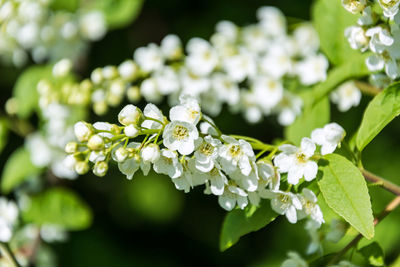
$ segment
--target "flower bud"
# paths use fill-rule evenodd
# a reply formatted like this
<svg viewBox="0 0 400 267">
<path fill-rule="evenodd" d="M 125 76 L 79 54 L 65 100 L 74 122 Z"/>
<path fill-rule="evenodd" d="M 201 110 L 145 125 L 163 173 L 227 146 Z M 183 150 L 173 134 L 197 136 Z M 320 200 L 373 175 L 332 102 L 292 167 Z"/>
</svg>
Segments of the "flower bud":
<svg viewBox="0 0 400 267">
<path fill-rule="evenodd" d="M 135 106 L 131 104 L 129 104 L 122 109 L 118 115 L 118 119 L 121 124 L 126 126 L 132 124 L 138 124 L 142 116 L 142 113 L 140 109 Z"/>
<path fill-rule="evenodd" d="M 117 162 L 121 162 L 125 161 L 125 160 L 128 156 L 128 150 L 123 147 L 118 148 L 115 152 L 115 158 Z"/>
<path fill-rule="evenodd" d="M 112 124 L 110 130 L 112 134 L 112 135 L 116 135 L 120 134 L 121 130 L 119 126 L 115 124 Z"/>
<path fill-rule="evenodd" d="M 53 66 L 52 72 L 55 77 L 63 77 L 67 75 L 71 70 L 72 66 L 72 62 L 68 59 L 63 59 L 59 61 Z"/>
<path fill-rule="evenodd" d="M 132 86 L 127 89 L 127 97 L 130 102 L 135 102 L 133 103 L 139 102 L 139 101 L 141 97 L 140 92 L 140 88 L 137 86 Z"/>
<path fill-rule="evenodd" d="M 116 78 L 118 76 L 118 72 L 116 67 L 114 66 L 107 66 L 103 68 L 102 73 L 104 78 L 107 79 L 111 80 L 112 79 Z"/>
<path fill-rule="evenodd" d="M 97 176 L 102 177 L 107 173 L 108 169 L 108 164 L 104 161 L 97 161 L 93 169 L 93 173 Z"/>
<path fill-rule="evenodd" d="M 6 102 L 5 107 L 5 111 L 6 109 L 7 114 L 12 115 L 13 115 L 17 114 L 18 110 L 18 101 L 13 97 L 14 98 L 9 98 Z"/>
<path fill-rule="evenodd" d="M 89 139 L 87 145 L 89 149 L 97 151 L 98 150 L 100 150 L 104 148 L 104 141 L 102 137 L 96 134 L 94 135 L 92 135 Z"/>
<path fill-rule="evenodd" d="M 122 80 L 116 80 L 112 82 L 110 86 L 110 93 L 113 95 L 118 96 L 122 96 L 124 94 L 125 90 L 125 86 Z"/>
<path fill-rule="evenodd" d="M 75 164 L 75 170 L 78 174 L 82 175 L 88 172 L 90 168 L 88 163 L 84 161 L 80 161 Z"/>
<path fill-rule="evenodd" d="M 128 61 L 124 61 L 118 68 L 118 71 L 121 77 L 126 80 L 132 80 L 137 76 L 138 72 L 138 66 L 131 60 L 126 60 Z"/>
<path fill-rule="evenodd" d="M 95 102 L 93 106 L 93 109 L 96 114 L 100 116 L 105 114 L 107 112 L 108 108 L 107 103 L 104 101 L 100 101 L 102 102 Z"/>
<path fill-rule="evenodd" d="M 104 79 L 103 74 L 101 68 L 98 68 L 94 70 L 91 74 L 91 80 L 96 84 L 100 84 Z"/>
<path fill-rule="evenodd" d="M 131 124 L 132 125 L 129 125 L 124 128 L 124 132 L 127 137 L 131 137 L 132 138 L 137 136 L 139 132 L 139 131 L 135 125 Z"/>
<path fill-rule="evenodd" d="M 79 122 L 77 122 L 74 126 L 74 132 L 77 139 L 81 142 L 87 141 L 92 134 L 93 134 L 93 130 L 91 126 L 85 122 L 81 121 Z"/>
<path fill-rule="evenodd" d="M 149 144 L 148 146 L 144 147 L 141 151 L 141 156 L 143 161 L 145 162 L 149 162 L 153 163 L 159 159 L 160 155 L 160 150 L 158 145 L 156 144 Z"/>
<path fill-rule="evenodd" d="M 70 142 L 66 144 L 65 148 L 65 152 L 69 154 L 73 154 L 73 153 L 77 152 L 78 148 L 78 144 L 75 142 Z"/>
</svg>

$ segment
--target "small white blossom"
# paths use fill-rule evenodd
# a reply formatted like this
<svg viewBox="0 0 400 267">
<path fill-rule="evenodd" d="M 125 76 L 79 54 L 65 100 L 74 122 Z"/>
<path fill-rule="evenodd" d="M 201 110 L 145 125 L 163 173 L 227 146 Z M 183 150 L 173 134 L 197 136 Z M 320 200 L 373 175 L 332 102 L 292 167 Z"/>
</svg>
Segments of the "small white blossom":
<svg viewBox="0 0 400 267">
<path fill-rule="evenodd" d="M 371 28 L 366 31 L 365 35 L 370 38 L 369 45 L 370 50 L 375 53 L 381 53 L 386 50 L 387 50 L 387 48 L 393 44 L 394 40 L 390 33 L 390 31 L 380 26 L 376 26 L 376 27 Z"/>
<path fill-rule="evenodd" d="M 121 124 L 126 126 L 132 124 L 138 124 L 142 116 L 142 113 L 139 108 L 131 104 L 129 104 L 122 109 L 118 115 L 118 119 Z"/>
<path fill-rule="evenodd" d="M 91 129 L 87 123 L 80 121 L 81 122 L 77 122 L 74 126 L 74 132 L 77 139 L 81 142 L 87 141 L 92 134 L 93 134 L 93 130 Z"/>
<path fill-rule="evenodd" d="M 172 122 L 173 121 L 180 121 L 187 122 L 196 126 L 199 121 L 201 116 L 200 104 L 199 106 L 198 101 L 190 96 L 186 95 L 182 95 L 181 97 L 180 95 L 180 103 L 182 104 L 174 106 L 170 110 L 169 116 Z"/>
<path fill-rule="evenodd" d="M 223 134 L 222 138 L 226 143 L 219 148 L 219 157 L 220 155 L 219 161 L 224 171 L 228 174 L 233 173 L 238 168 L 243 175 L 249 175 L 252 170 L 251 162 L 255 160 L 254 152 L 250 144 L 243 140 L 237 140 L 234 138 L 224 135 Z"/>
<path fill-rule="evenodd" d="M 247 194 L 244 190 L 237 186 L 232 184 L 226 186 L 223 193 L 223 194 L 218 196 L 218 201 L 221 207 L 228 211 L 233 210 L 231 209 L 235 208 L 236 204 L 238 205 L 240 209 L 244 209 L 248 204 Z"/>
<path fill-rule="evenodd" d="M 311 137 L 312 141 L 321 146 L 321 154 L 324 155 L 328 154 L 333 153 L 336 148 L 338 145 L 343 139 L 345 135 L 345 131 L 344 130 L 341 126 L 336 123 L 329 123 L 322 128 L 318 128 L 312 131 Z"/>
<path fill-rule="evenodd" d="M 360 50 L 361 52 L 365 52 L 369 47 L 369 38 L 366 34 L 366 32 L 364 28 L 357 26 L 350 26 L 345 29 L 345 36 L 347 39 L 352 49 Z"/>
<path fill-rule="evenodd" d="M 173 150 L 173 151 L 177 150 L 180 154 L 184 155 L 188 155 L 193 152 L 195 147 L 194 142 L 199 136 L 197 128 L 193 124 L 183 121 L 172 121 L 171 123 L 167 124 L 164 130 L 163 135 L 163 144 L 169 149 Z"/>
<path fill-rule="evenodd" d="M 279 172 L 284 173 L 288 173 L 288 182 L 291 184 L 296 185 L 303 176 L 306 181 L 311 181 L 317 176 L 318 166 L 316 162 L 310 159 L 314 154 L 316 147 L 312 140 L 308 138 L 302 138 L 300 149 L 295 146 L 286 144 L 279 147 L 280 151 L 283 151 L 279 155 L 274 158 L 274 163 L 278 168 Z"/>
<path fill-rule="evenodd" d="M 12 236 L 12 232 L 17 220 L 18 216 L 18 209 L 15 203 L 11 201 L 8 201 L 6 198 L 2 197 L 0 199 L 0 242 L 9 242 Z"/>
<path fill-rule="evenodd" d="M 160 157 L 160 150 L 158 145 L 156 144 L 150 144 L 141 149 L 140 153 L 142 161 L 141 161 L 140 165 L 144 175 L 147 175 L 150 170 L 151 166 L 151 163 L 155 163 Z"/>
<path fill-rule="evenodd" d="M 157 120 L 161 122 L 165 122 L 165 119 L 162 113 L 158 108 L 158 107 L 153 104 L 150 103 L 146 105 L 143 112 L 144 116 L 150 118 Z M 142 124 L 141 126 L 148 129 L 160 129 L 162 128 L 162 124 L 156 121 L 152 120 L 147 120 L 145 119 Z"/>
<path fill-rule="evenodd" d="M 133 124 L 131 124 L 127 126 L 124 129 L 124 134 L 128 137 L 132 138 L 136 137 L 139 133 L 139 129 Z"/>
<path fill-rule="evenodd" d="M 327 71 L 329 63 L 325 56 L 318 54 L 319 55 L 310 56 L 299 62 L 295 67 L 295 71 L 299 77 L 302 84 L 307 85 L 311 85 L 325 80 L 327 76 Z"/>
<path fill-rule="evenodd" d="M 154 168 L 155 172 L 168 175 L 171 178 L 177 178 L 182 175 L 183 171 L 183 168 L 175 151 L 172 151 L 168 149 L 162 149 L 160 152 L 160 156 L 158 160 L 154 162 Z"/>
<path fill-rule="evenodd" d="M 173 34 L 168 34 L 170 35 L 165 36 L 161 42 L 161 44 L 160 48 L 162 52 L 164 57 L 170 60 L 174 60 L 179 59 L 182 55 L 183 54 L 181 41 L 178 36 Z"/>
<path fill-rule="evenodd" d="M 302 193 L 301 195 L 297 195 L 302 205 L 302 209 L 298 211 L 298 219 L 301 219 L 307 216 L 308 216 L 320 226 L 320 225 L 326 221 L 324 221 L 322 212 L 318 204 L 317 205 L 317 200 L 318 200 L 315 194 L 310 190 L 306 188 L 303 188 Z"/>
<path fill-rule="evenodd" d="M 163 66 L 164 62 L 163 58 L 162 53 L 157 45 L 153 44 L 150 44 L 146 47 L 141 47 L 136 50 L 134 54 L 134 59 L 138 64 L 144 72 L 151 72 L 159 69 Z"/>
<path fill-rule="evenodd" d="M 187 45 L 188 57 L 187 55 L 185 63 L 190 72 L 199 76 L 204 76 L 210 74 L 218 63 L 218 55 L 214 49 L 207 41 L 200 38 L 192 38 Z"/>
<path fill-rule="evenodd" d="M 200 171 L 205 173 L 209 172 L 213 169 L 216 162 L 216 160 L 218 156 L 218 149 L 222 142 L 218 140 L 213 138 L 209 135 L 205 137 L 204 138 L 204 139 L 200 137 L 196 142 L 196 150 L 194 154 L 195 158 L 195 165 L 196 169 Z"/>
<path fill-rule="evenodd" d="M 128 158 L 124 161 L 118 163 L 118 167 L 121 172 L 125 175 L 126 175 L 127 179 L 131 180 L 136 171 L 139 169 L 140 165 L 140 158 L 137 149 L 139 148 L 141 144 L 136 142 L 132 142 L 127 145 L 127 149 L 131 149 L 134 151 L 128 155 Z"/>
<path fill-rule="evenodd" d="M 72 67 L 72 62 L 68 59 L 63 59 L 56 63 L 53 67 L 52 72 L 55 77 L 61 77 L 65 76 L 71 71 Z"/>
<path fill-rule="evenodd" d="M 341 112 L 345 112 L 349 110 L 351 107 L 355 106 L 355 107 L 359 105 L 362 96 L 360 91 L 353 81 L 349 81 L 339 86 L 336 90 L 332 92 L 330 97 L 333 103 L 337 104 L 338 108 Z"/>
<path fill-rule="evenodd" d="M 277 191 L 265 191 L 261 197 L 271 199 L 271 205 L 272 209 L 278 213 L 278 214 L 285 215 L 289 222 L 294 224 L 298 221 L 297 214 L 297 210 L 301 210 L 302 206 L 301 202 L 298 197 L 294 194 L 290 192 L 284 192 L 279 190 Z"/>
<path fill-rule="evenodd" d="M 345 9 L 354 14 L 359 13 L 364 10 L 364 9 L 366 6 L 367 5 L 366 0 L 342 0 L 342 4 Z"/>
</svg>

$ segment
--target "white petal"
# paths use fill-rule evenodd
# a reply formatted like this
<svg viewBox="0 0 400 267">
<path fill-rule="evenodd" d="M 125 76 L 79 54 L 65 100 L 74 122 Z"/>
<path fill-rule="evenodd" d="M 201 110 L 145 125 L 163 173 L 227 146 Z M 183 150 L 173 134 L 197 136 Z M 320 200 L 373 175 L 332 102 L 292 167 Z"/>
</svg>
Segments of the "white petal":
<svg viewBox="0 0 400 267">
<path fill-rule="evenodd" d="M 305 165 L 303 169 L 304 175 L 304 177 L 306 181 L 310 181 L 314 179 L 316 177 L 318 170 L 318 166 L 316 162 L 312 161 L 308 161 Z"/>
<path fill-rule="evenodd" d="M 313 155 L 316 148 L 316 147 L 314 143 L 310 138 L 304 137 L 301 141 L 301 149 L 305 156 L 310 157 Z"/>
<path fill-rule="evenodd" d="M 218 201 L 221 207 L 228 211 L 230 211 L 235 207 L 236 201 L 235 199 L 230 198 L 225 195 L 222 195 L 218 197 Z"/>
</svg>

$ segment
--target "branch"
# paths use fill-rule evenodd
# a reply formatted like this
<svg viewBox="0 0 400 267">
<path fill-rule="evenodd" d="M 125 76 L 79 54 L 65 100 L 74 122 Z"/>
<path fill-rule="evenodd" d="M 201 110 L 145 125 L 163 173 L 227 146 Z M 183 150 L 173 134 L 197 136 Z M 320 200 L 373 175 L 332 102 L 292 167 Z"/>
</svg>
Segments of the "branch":
<svg viewBox="0 0 400 267">
<path fill-rule="evenodd" d="M 398 196 L 400 196 L 400 186 L 397 185 L 391 182 L 372 173 L 364 169 L 361 169 L 361 171 L 366 180 L 373 183 L 378 183 L 384 188 L 388 191 Z"/>
<path fill-rule="evenodd" d="M 6 255 L 10 258 L 10 260 L 15 267 L 21 267 L 21 266 L 16 259 L 14 254 L 11 249 L 8 243 L 1 243 L 3 242 L 0 243 L 1 247 L 3 247 L 4 250 Z"/>
<path fill-rule="evenodd" d="M 342 256 L 346 254 L 348 250 L 357 245 L 360 240 L 364 237 L 360 234 L 359 234 L 352 240 L 339 252 L 336 255 L 326 266 L 330 266 L 334 264 L 339 260 L 343 257 Z M 393 199 L 379 215 L 375 218 L 374 223 L 375 226 L 380 222 L 392 211 L 398 206 L 400 205 L 400 195 L 397 196 L 397 197 Z"/>
<path fill-rule="evenodd" d="M 362 92 L 368 95 L 374 96 L 378 94 L 382 91 L 381 89 L 372 85 L 371 84 L 360 81 L 356 81 L 354 82 L 357 88 Z"/>
</svg>

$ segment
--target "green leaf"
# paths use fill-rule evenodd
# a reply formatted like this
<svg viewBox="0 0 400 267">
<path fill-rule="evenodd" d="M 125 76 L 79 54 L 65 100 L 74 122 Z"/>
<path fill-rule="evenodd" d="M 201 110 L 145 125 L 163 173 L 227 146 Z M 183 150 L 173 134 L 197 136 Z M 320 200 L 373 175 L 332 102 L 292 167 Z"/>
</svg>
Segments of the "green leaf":
<svg viewBox="0 0 400 267">
<path fill-rule="evenodd" d="M 378 243 L 376 242 L 372 242 L 372 243 L 360 249 L 359 250 L 359 251 L 371 266 L 385 266 L 384 258 L 384 253 L 382 249 Z"/>
<path fill-rule="evenodd" d="M 108 27 L 112 29 L 120 28 L 129 24 L 137 17 L 141 9 L 144 0 L 88 0 L 86 4 L 88 4 L 89 9 L 97 9 L 103 12 L 105 15 Z"/>
<path fill-rule="evenodd" d="M 43 78 L 50 77 L 52 69 L 51 66 L 34 66 L 25 70 L 19 77 L 14 87 L 13 91 L 13 95 L 17 102 L 18 109 L 17 113 L 19 117 L 25 118 L 29 117 L 32 113 L 38 106 L 38 98 L 37 85 L 39 81 Z"/>
<path fill-rule="evenodd" d="M 71 12 L 73 12 L 77 10 L 79 6 L 79 0 L 52 0 L 51 3 L 51 8 L 55 10 L 65 10 Z"/>
<path fill-rule="evenodd" d="M 330 121 L 330 107 L 329 98 L 325 97 L 314 106 L 306 106 L 302 114 L 298 117 L 294 123 L 285 128 L 284 133 L 286 139 L 292 142 L 297 145 L 299 145 L 303 137 L 309 137 L 311 133 L 314 129 L 322 127 Z"/>
<path fill-rule="evenodd" d="M 1 185 L 2 192 L 5 194 L 9 193 L 13 189 L 19 185 L 31 176 L 39 173 L 40 169 L 32 164 L 30 158 L 30 154 L 25 148 L 20 148 L 13 152 L 13 153 L 9 158 L 6 163 L 2 174 Z"/>
<path fill-rule="evenodd" d="M 321 49 L 333 64 L 338 65 L 351 61 L 352 59 L 361 56 L 360 52 L 352 49 L 344 35 L 344 32 L 347 27 L 356 24 L 357 17 L 343 8 L 340 0 L 317 0 L 312 9 L 312 18 L 314 26 L 317 31 L 319 36 Z"/>
<path fill-rule="evenodd" d="M 8 121 L 4 118 L 0 118 L 0 153 L 3 150 L 7 143 L 8 137 Z"/>
<path fill-rule="evenodd" d="M 275 219 L 279 215 L 272 210 L 268 201 L 263 200 L 260 205 L 260 207 L 252 206 L 247 206 L 244 210 L 236 209 L 228 213 L 225 218 L 223 223 L 222 228 L 220 239 L 220 250 L 224 251 L 232 246 L 239 241 L 240 237 L 241 237 L 251 232 L 259 230 L 267 225 Z"/>
<path fill-rule="evenodd" d="M 357 134 L 356 141 L 356 145 L 359 150 L 362 151 L 368 143 L 369 143 L 381 132 L 384 127 L 388 124 L 396 117 L 400 114 L 400 83 L 394 83 L 377 95 L 374 98 L 368 105 L 366 109 L 359 129 Z"/>
<path fill-rule="evenodd" d="M 86 203 L 77 195 L 72 191 L 68 189 L 59 187 L 60 188 L 51 188 L 46 191 L 32 197 L 28 208 L 23 211 L 23 219 L 27 222 L 34 223 L 39 225 L 46 224 L 54 224 L 59 225 L 69 230 L 81 230 L 89 227 L 92 221 L 92 212 Z"/>
<path fill-rule="evenodd" d="M 372 238 L 374 235 L 374 226 L 370 198 L 365 180 L 358 168 L 345 158 L 337 154 L 330 154 L 325 156 L 326 161 L 322 160 L 319 162 L 320 168 L 323 174 L 321 179 L 318 182 L 319 187 L 325 200 L 329 207 L 342 217 L 359 232 L 368 239 Z"/>
</svg>

